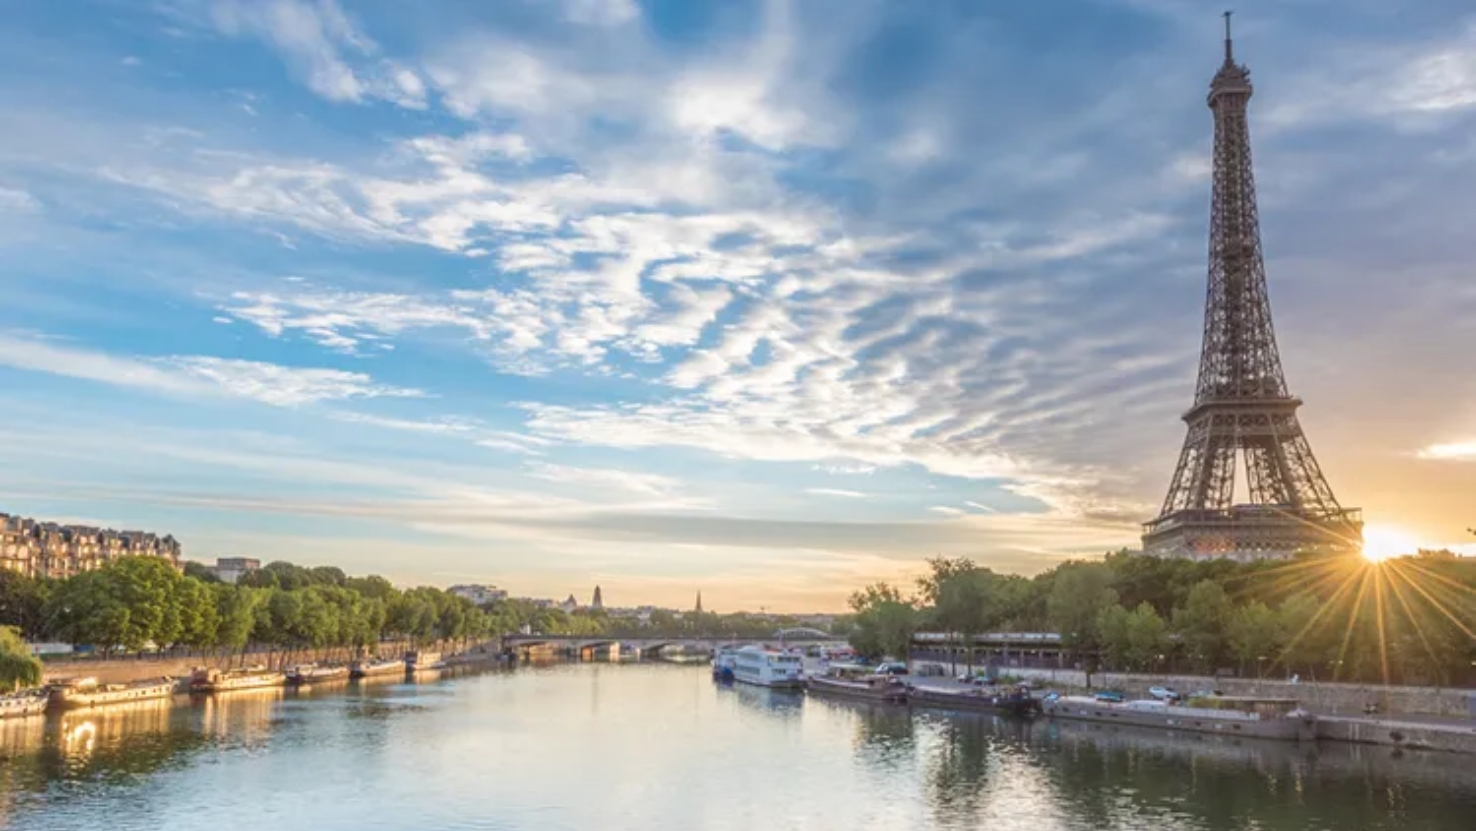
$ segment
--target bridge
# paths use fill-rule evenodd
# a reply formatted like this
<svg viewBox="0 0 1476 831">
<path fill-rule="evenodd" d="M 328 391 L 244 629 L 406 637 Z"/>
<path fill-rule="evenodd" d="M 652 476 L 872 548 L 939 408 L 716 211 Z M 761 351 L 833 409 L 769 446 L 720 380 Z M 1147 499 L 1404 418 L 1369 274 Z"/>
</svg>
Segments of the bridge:
<svg viewBox="0 0 1476 831">
<path fill-rule="evenodd" d="M 731 636 L 699 637 L 649 637 L 585 636 L 529 634 L 506 635 L 502 639 L 502 649 L 520 653 L 527 653 L 539 648 L 581 654 L 610 650 L 632 651 L 641 656 L 652 656 L 667 650 L 686 652 L 711 653 L 720 648 L 753 644 L 780 648 L 822 646 L 838 647 L 847 645 L 847 640 L 816 629 L 798 628 L 781 630 L 766 638 L 742 638 Z"/>
</svg>

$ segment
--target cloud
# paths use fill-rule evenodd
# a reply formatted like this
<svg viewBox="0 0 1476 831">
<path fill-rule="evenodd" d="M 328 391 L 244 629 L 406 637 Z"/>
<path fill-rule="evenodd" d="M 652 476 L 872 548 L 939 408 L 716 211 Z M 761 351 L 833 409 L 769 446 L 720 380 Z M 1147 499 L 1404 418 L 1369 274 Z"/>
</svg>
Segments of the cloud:
<svg viewBox="0 0 1476 831">
<path fill-rule="evenodd" d="M 811 467 L 812 470 L 833 475 L 873 475 L 878 469 L 875 465 L 825 464 L 816 464 Z"/>
<path fill-rule="evenodd" d="M 23 190 L 4 187 L 0 187 L 0 214 L 7 213 L 33 213 L 39 211 L 41 206 L 34 196 Z"/>
<path fill-rule="evenodd" d="M 291 407 L 325 401 L 386 397 L 417 397 L 424 394 L 417 390 L 377 384 L 365 374 L 332 369 L 291 367 L 261 362 L 201 356 L 173 356 L 155 359 L 116 356 L 38 339 L 0 334 L 0 366 L 182 396 L 220 395 L 253 400 L 274 406 Z"/>
<path fill-rule="evenodd" d="M 609 27 L 628 23 L 640 16 L 640 9 L 634 0 L 562 0 L 565 20 L 578 24 Z"/>
<path fill-rule="evenodd" d="M 931 506 L 928 510 L 949 517 L 959 517 L 966 516 L 967 512 L 958 508 L 950 506 Z"/>
<path fill-rule="evenodd" d="M 535 463 L 528 467 L 529 475 L 539 479 L 597 489 L 615 488 L 646 495 L 664 496 L 676 491 L 680 483 L 670 477 L 655 474 L 613 469 L 574 467 L 544 463 Z"/>
<path fill-rule="evenodd" d="M 830 488 L 807 488 L 804 492 L 808 494 L 822 496 L 831 496 L 847 498 L 860 499 L 867 498 L 869 494 L 862 492 L 850 490 Z"/>
<path fill-rule="evenodd" d="M 1456 442 L 1458 443 L 1435 444 L 1426 447 L 1420 450 L 1417 455 L 1422 459 L 1449 461 L 1461 461 L 1476 460 L 1476 442 Z"/>
<path fill-rule="evenodd" d="M 425 83 L 412 70 L 375 56 L 379 47 L 362 32 L 334 0 L 217 0 L 209 6 L 209 20 L 219 32 L 230 36 L 259 38 L 270 44 L 315 93 L 335 102 L 360 102 L 368 98 L 377 98 L 417 110 L 426 107 Z"/>
</svg>

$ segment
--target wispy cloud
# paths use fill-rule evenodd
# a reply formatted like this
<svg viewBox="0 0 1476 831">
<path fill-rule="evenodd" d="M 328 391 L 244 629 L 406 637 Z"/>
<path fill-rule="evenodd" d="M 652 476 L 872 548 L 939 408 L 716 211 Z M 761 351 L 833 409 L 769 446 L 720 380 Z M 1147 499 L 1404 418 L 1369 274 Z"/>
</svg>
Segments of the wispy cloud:
<svg viewBox="0 0 1476 831">
<path fill-rule="evenodd" d="M 413 70 L 377 56 L 379 48 L 350 18 L 335 0 L 214 0 L 209 4 L 208 20 L 224 35 L 262 38 L 278 51 L 314 92 L 334 101 L 358 102 L 368 98 L 380 98 L 409 108 L 424 108 L 426 92 L 424 82 Z"/>
<path fill-rule="evenodd" d="M 1459 443 L 1432 444 L 1418 451 L 1418 457 L 1422 459 L 1452 461 L 1459 461 L 1476 460 L 1476 442 L 1457 442 Z"/>
<path fill-rule="evenodd" d="M 32 371 L 174 395 L 221 395 L 249 399 L 276 406 L 290 407 L 317 402 L 386 397 L 418 397 L 425 394 L 418 390 L 377 384 L 366 374 L 333 369 L 291 367 L 261 362 L 201 356 L 172 356 L 154 359 L 118 356 L 71 346 L 59 342 L 0 334 L 0 366 Z"/>
<path fill-rule="evenodd" d="M 830 496 L 857 499 L 867 498 L 869 494 L 859 491 L 830 488 L 806 488 L 805 493 L 813 495 L 824 496 Z"/>
</svg>

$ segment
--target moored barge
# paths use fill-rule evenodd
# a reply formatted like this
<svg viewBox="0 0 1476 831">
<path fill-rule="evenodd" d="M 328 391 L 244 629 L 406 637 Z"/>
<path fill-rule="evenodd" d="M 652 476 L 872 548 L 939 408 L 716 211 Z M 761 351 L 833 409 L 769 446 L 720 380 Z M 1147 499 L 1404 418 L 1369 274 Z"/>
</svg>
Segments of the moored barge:
<svg viewBox="0 0 1476 831">
<path fill-rule="evenodd" d="M 944 709 L 989 712 L 1007 716 L 1030 717 L 1039 714 L 1042 710 L 1041 702 L 1032 697 L 1028 689 L 1020 688 L 1003 692 L 988 690 L 974 687 L 957 689 L 931 686 L 911 685 L 908 689 L 908 701 L 911 705 Z"/>
<path fill-rule="evenodd" d="M 1303 710 L 1296 699 L 1219 696 L 1191 700 L 1183 705 L 1154 700 L 1115 703 L 1079 696 L 1049 698 L 1043 702 L 1044 713 L 1050 717 L 1138 727 L 1164 728 L 1177 731 L 1207 733 L 1287 741 L 1308 741 L 1315 739 L 1315 717 Z"/>
<path fill-rule="evenodd" d="M 412 675 L 423 672 L 443 669 L 446 665 L 440 652 L 420 651 L 407 651 L 403 663 L 405 673 Z"/>
<path fill-rule="evenodd" d="M 805 686 L 807 693 L 827 697 L 846 698 L 896 704 L 905 704 L 908 700 L 908 689 L 902 681 L 894 676 L 886 675 L 879 675 L 854 678 L 847 678 L 831 675 L 824 676 L 811 676 L 806 679 Z"/>
<path fill-rule="evenodd" d="M 286 673 L 268 670 L 263 667 L 250 667 L 236 670 L 221 670 L 213 668 L 196 669 L 191 678 L 190 687 L 191 693 L 209 694 L 242 690 L 271 688 L 284 686 L 286 682 Z"/>
<path fill-rule="evenodd" d="M 10 694 L 0 695 L 0 719 L 19 718 L 44 713 L 49 703 L 49 697 L 46 690 L 43 688 L 26 690 Z"/>
<path fill-rule="evenodd" d="M 287 671 L 285 681 L 289 686 L 301 686 L 348 678 L 350 670 L 348 666 L 319 666 L 315 664 L 296 665 Z"/>
<path fill-rule="evenodd" d="M 372 658 L 354 661 L 349 667 L 349 678 L 356 679 L 377 676 L 399 675 L 403 676 L 406 672 L 406 662 L 402 659 L 382 659 Z"/>
<path fill-rule="evenodd" d="M 158 699 L 169 698 L 174 695 L 176 687 L 174 679 L 166 677 L 136 681 L 124 684 L 100 684 L 95 677 L 57 680 L 48 686 L 48 703 L 51 708 L 62 710 L 80 709 Z"/>
</svg>

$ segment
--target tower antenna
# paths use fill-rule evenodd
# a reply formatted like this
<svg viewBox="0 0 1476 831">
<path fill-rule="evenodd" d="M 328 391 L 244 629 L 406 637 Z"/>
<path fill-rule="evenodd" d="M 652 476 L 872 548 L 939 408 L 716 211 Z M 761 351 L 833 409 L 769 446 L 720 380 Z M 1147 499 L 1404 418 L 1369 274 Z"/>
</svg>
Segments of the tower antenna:
<svg viewBox="0 0 1476 831">
<path fill-rule="evenodd" d="M 1223 14 L 1225 22 L 1225 58 L 1227 63 L 1233 63 L 1231 24 L 1232 11 L 1227 10 Z"/>
</svg>

